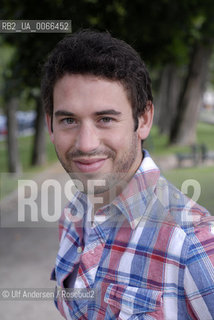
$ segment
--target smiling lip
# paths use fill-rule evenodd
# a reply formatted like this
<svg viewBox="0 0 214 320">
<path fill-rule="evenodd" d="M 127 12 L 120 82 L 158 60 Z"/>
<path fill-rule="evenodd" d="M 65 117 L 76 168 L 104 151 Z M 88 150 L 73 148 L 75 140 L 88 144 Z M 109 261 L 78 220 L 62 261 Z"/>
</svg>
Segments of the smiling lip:
<svg viewBox="0 0 214 320">
<path fill-rule="evenodd" d="M 106 159 L 107 158 L 97 158 L 93 159 L 78 159 L 74 160 L 74 162 L 76 166 L 81 172 L 88 173 L 96 171 L 100 169 L 104 163 Z"/>
</svg>

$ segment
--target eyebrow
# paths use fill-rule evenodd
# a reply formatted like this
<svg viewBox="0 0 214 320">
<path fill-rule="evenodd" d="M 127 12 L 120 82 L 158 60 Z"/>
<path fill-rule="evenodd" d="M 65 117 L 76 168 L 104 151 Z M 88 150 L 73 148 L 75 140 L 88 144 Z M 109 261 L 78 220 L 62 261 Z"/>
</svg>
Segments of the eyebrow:
<svg viewBox="0 0 214 320">
<path fill-rule="evenodd" d="M 98 116 L 105 115 L 121 115 L 121 112 L 119 112 L 113 109 L 105 109 L 107 110 L 98 111 L 94 113 L 94 114 Z M 56 117 L 63 116 L 67 116 L 74 117 L 75 115 L 74 113 L 64 110 L 59 110 L 54 113 Z"/>
<path fill-rule="evenodd" d="M 99 116 L 102 115 L 121 115 L 121 112 L 119 112 L 113 109 L 109 109 L 105 110 L 96 112 L 94 113 Z"/>
<path fill-rule="evenodd" d="M 74 116 L 74 113 L 67 111 L 63 110 L 59 110 L 54 113 L 56 117 L 61 116 Z"/>
</svg>

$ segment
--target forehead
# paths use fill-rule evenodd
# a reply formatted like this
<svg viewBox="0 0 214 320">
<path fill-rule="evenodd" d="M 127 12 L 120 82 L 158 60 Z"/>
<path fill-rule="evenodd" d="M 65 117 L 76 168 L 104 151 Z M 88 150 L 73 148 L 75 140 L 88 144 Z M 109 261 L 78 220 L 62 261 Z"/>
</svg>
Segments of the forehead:
<svg viewBox="0 0 214 320">
<path fill-rule="evenodd" d="M 127 112 L 127 111 L 131 112 L 131 105 L 128 99 L 127 93 L 122 84 L 118 81 L 114 81 L 107 79 L 101 78 L 91 75 L 71 75 L 67 74 L 57 81 L 54 87 L 53 97 L 54 111 L 61 109 L 69 110 L 73 112 L 78 111 L 82 109 L 86 112 L 89 109 L 94 112 L 99 111 L 103 108 L 110 107 L 116 109 L 120 109 L 119 111 Z"/>
</svg>

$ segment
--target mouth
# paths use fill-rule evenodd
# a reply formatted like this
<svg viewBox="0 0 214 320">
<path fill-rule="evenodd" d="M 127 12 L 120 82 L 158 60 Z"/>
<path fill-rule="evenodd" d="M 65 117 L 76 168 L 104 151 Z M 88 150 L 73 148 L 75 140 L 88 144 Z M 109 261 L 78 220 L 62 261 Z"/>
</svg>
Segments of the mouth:
<svg viewBox="0 0 214 320">
<path fill-rule="evenodd" d="M 74 162 L 76 166 L 79 170 L 80 171 L 84 173 L 89 173 L 98 171 L 103 165 L 107 158 L 90 158 L 86 159 L 88 158 L 84 158 L 80 159 L 75 159 Z"/>
</svg>

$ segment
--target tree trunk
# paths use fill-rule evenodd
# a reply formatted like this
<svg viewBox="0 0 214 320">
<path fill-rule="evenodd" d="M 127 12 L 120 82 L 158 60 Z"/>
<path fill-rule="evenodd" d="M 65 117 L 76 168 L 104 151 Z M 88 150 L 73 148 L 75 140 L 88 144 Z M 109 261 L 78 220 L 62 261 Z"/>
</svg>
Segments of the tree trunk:
<svg viewBox="0 0 214 320">
<path fill-rule="evenodd" d="M 188 145 L 196 143 L 196 129 L 200 107 L 203 94 L 204 91 L 208 73 L 208 69 L 212 51 L 212 47 L 200 44 L 195 48 L 190 64 L 187 77 L 184 86 L 180 99 L 178 104 L 177 115 L 173 124 L 170 135 L 170 143 L 173 144 Z"/>
<path fill-rule="evenodd" d="M 177 67 L 172 64 L 168 64 L 164 69 L 162 73 L 159 94 L 157 102 L 158 116 L 157 123 L 161 133 L 169 134 L 171 127 L 176 115 L 176 109 L 180 92 L 181 82 L 181 77 L 179 76 Z"/>
<path fill-rule="evenodd" d="M 18 103 L 18 99 L 14 97 L 8 101 L 6 107 L 7 123 L 7 127 L 8 131 L 7 138 L 8 160 L 8 169 L 10 173 L 19 173 L 21 170 L 19 159 L 18 150 L 18 140 L 17 142 L 18 130 L 17 123 L 16 114 Z"/>
<path fill-rule="evenodd" d="M 32 165 L 43 165 L 46 161 L 46 139 L 45 120 L 45 115 L 43 107 L 39 97 L 36 97 L 36 110 L 37 114 L 35 127 L 35 131 L 33 147 L 32 155 L 32 159 L 31 161 Z"/>
</svg>

